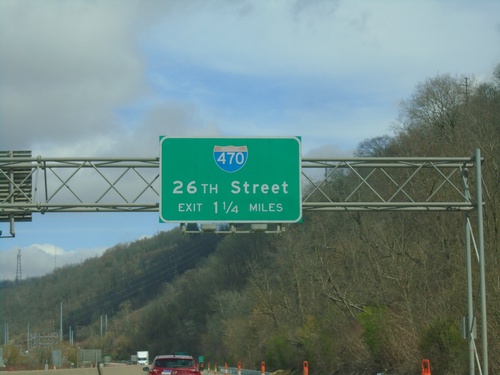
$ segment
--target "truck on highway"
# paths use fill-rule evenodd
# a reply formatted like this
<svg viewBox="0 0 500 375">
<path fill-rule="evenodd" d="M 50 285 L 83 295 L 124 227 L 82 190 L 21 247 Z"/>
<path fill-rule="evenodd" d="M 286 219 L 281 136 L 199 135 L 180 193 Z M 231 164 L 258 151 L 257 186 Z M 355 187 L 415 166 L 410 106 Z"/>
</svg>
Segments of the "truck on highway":
<svg viewBox="0 0 500 375">
<path fill-rule="evenodd" d="M 140 365 L 148 365 L 149 363 L 149 352 L 147 351 L 137 351 L 137 364 Z"/>
</svg>

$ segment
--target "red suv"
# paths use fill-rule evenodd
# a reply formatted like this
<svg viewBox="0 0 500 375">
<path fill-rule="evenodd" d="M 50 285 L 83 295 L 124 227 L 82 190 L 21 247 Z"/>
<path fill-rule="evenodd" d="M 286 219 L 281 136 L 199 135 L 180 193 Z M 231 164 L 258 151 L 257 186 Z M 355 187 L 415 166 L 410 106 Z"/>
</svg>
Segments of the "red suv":
<svg viewBox="0 0 500 375">
<path fill-rule="evenodd" d="M 156 356 L 152 363 L 151 367 L 145 367 L 144 370 L 149 372 L 149 375 L 201 375 L 192 356 L 186 355 L 159 355 L 161 356 Z"/>
</svg>

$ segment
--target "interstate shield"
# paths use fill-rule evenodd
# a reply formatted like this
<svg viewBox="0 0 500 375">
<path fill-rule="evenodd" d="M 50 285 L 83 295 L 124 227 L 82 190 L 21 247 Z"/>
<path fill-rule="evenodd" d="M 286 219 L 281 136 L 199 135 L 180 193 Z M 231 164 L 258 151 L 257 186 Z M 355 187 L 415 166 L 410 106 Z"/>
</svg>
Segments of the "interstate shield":
<svg viewBox="0 0 500 375">
<path fill-rule="evenodd" d="M 247 146 L 234 146 L 215 146 L 213 152 L 215 162 L 223 171 L 231 173 L 235 172 L 243 168 L 248 158 L 248 150 Z"/>
</svg>

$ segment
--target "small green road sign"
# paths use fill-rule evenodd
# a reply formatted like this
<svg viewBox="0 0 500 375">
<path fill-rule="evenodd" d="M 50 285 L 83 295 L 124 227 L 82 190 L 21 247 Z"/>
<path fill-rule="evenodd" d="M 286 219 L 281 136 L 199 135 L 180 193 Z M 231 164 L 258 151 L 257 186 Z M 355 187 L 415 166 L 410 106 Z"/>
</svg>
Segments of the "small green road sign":
<svg viewBox="0 0 500 375">
<path fill-rule="evenodd" d="M 198 138 L 160 137 L 160 177 L 161 183 L 160 206 L 160 220 L 165 222 L 198 223 L 250 223 L 265 222 L 287 223 L 300 221 L 302 215 L 301 178 L 301 143 L 299 137 L 247 138 Z"/>
</svg>

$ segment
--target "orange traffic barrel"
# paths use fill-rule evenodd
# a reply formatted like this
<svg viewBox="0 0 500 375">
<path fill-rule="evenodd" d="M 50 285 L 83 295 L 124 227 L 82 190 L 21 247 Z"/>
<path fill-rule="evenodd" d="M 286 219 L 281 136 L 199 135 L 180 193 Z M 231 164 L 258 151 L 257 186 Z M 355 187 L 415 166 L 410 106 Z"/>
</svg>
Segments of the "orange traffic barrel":
<svg viewBox="0 0 500 375">
<path fill-rule="evenodd" d="M 431 375 L 430 364 L 430 363 L 429 359 L 425 359 L 423 360 L 422 361 L 422 375 Z"/>
</svg>

